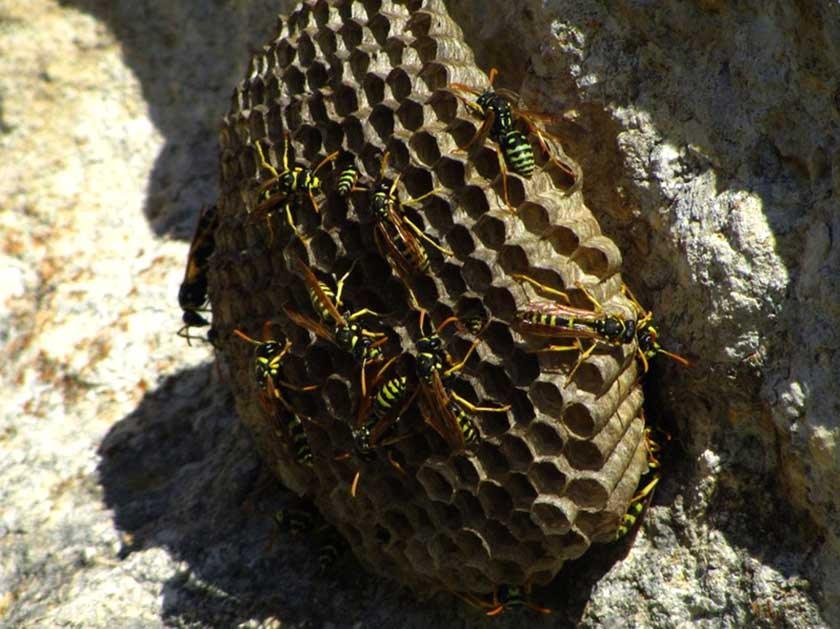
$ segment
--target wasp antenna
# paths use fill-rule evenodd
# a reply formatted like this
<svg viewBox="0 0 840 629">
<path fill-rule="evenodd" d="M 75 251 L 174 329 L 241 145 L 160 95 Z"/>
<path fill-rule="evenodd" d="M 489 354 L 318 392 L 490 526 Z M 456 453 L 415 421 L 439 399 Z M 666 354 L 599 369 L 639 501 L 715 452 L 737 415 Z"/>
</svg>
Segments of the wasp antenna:
<svg viewBox="0 0 840 629">
<path fill-rule="evenodd" d="M 245 341 L 255 345 L 260 345 L 262 342 L 258 341 L 247 335 L 238 329 L 234 329 L 232 333 Z"/>
</svg>

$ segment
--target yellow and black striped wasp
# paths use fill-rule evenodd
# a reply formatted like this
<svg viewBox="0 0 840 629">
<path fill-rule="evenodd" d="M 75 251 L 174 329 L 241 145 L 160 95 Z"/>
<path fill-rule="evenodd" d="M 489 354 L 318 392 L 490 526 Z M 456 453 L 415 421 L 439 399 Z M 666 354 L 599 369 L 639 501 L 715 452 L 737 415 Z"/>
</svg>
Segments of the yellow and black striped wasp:
<svg viewBox="0 0 840 629">
<path fill-rule="evenodd" d="M 363 188 L 357 188 L 357 184 L 360 177 L 360 172 L 355 163 L 355 158 L 353 158 L 342 166 L 336 180 L 336 190 L 340 196 L 347 197 L 353 190 L 360 190 Z"/>
<path fill-rule="evenodd" d="M 536 163 L 534 151 L 527 136 L 516 127 L 515 121 L 520 119 L 537 138 L 541 148 L 561 169 L 573 182 L 577 180 L 578 174 L 575 168 L 561 160 L 549 150 L 544 136 L 545 132 L 536 124 L 538 119 L 552 119 L 554 117 L 521 109 L 512 104 L 519 102 L 519 95 L 509 90 L 493 88 L 498 72 L 497 68 L 491 68 L 488 78 L 488 87 L 483 90 L 460 83 L 452 83 L 447 86 L 456 92 L 466 92 L 477 97 L 475 101 L 464 98 L 459 94 L 455 94 L 467 108 L 475 112 L 482 120 L 482 125 L 473 137 L 459 150 L 466 150 L 478 140 L 486 135 L 499 145 L 499 166 L 502 177 L 504 200 L 507 206 L 512 209 L 508 195 L 507 180 L 508 170 L 527 179 L 531 177 L 536 167 Z"/>
<path fill-rule="evenodd" d="M 650 475 L 650 480 L 632 497 L 627 511 L 623 517 L 616 531 L 615 540 L 619 540 L 626 536 L 649 506 L 652 500 L 654 491 L 661 479 L 660 464 L 658 457 L 661 447 L 653 438 L 651 428 L 645 428 L 644 438 L 647 455 L 648 470 L 644 475 Z M 671 436 L 666 433 L 662 433 L 665 440 L 669 440 Z"/>
<path fill-rule="evenodd" d="M 332 525 L 325 521 L 321 515 L 311 504 L 301 501 L 297 505 L 276 511 L 273 516 L 275 527 L 276 535 L 285 534 L 292 538 L 301 537 L 305 535 L 315 541 L 318 551 L 318 556 L 319 574 L 323 574 L 334 565 L 347 546 L 346 542 Z M 276 539 L 272 538 L 270 546 L 273 546 Z"/>
<path fill-rule="evenodd" d="M 371 191 L 370 212 L 376 220 L 374 235 L 374 239 L 380 252 L 392 265 L 400 276 L 405 279 L 426 272 L 430 265 L 428 253 L 419 241 L 423 239 L 447 257 L 453 255 L 452 251 L 442 246 L 424 232 L 402 211 L 402 206 L 415 206 L 438 190 L 434 189 L 418 197 L 401 201 L 397 193 L 397 188 L 401 175 L 399 175 L 389 184 L 385 177 L 389 154 L 386 150 L 381 159 L 380 177 L 374 183 Z"/>
<path fill-rule="evenodd" d="M 460 323 L 457 317 L 452 316 L 442 321 L 430 335 L 419 338 L 415 344 L 417 352 L 415 359 L 419 383 L 420 401 L 425 421 L 440 435 L 451 449 L 456 452 L 464 450 L 466 446 L 476 442 L 479 436 L 472 417 L 467 413 L 490 412 L 505 412 L 510 411 L 511 405 L 495 406 L 477 406 L 456 393 L 450 386 L 454 375 L 463 369 L 481 339 L 476 338 L 460 362 L 454 363 L 445 348 L 445 344 L 440 334 L 448 325 Z M 420 309 L 420 318 L 419 329 L 423 331 L 426 314 L 426 310 Z"/>
<path fill-rule="evenodd" d="M 394 363 L 403 355 L 399 354 L 389 359 L 376 373 L 369 383 L 364 368 L 361 377 L 360 397 L 354 426 L 352 430 L 355 453 L 362 461 L 372 461 L 377 448 L 386 447 L 411 436 L 407 435 L 384 438 L 395 429 L 401 416 L 413 401 L 417 393 L 417 388 L 410 392 L 408 376 L 395 374 L 385 379 Z M 359 469 L 355 475 L 351 485 L 350 494 L 355 497 L 361 473 Z M 389 452 L 389 462 L 400 472 L 404 471 L 391 457 Z M 350 454 L 339 457 L 348 458 Z"/>
<path fill-rule="evenodd" d="M 297 386 L 282 380 L 280 374 L 283 359 L 291 348 L 291 342 L 287 339 L 283 347 L 274 339 L 257 341 L 236 328 L 232 333 L 255 346 L 254 355 L 254 375 L 261 392 L 261 402 L 267 409 L 275 411 L 280 423 L 288 433 L 289 441 L 294 458 L 300 465 L 312 466 L 313 456 L 301 419 L 284 394 L 284 390 L 306 392 L 318 389 L 317 385 Z M 270 322 L 266 322 L 262 337 L 266 337 Z M 273 409 L 273 402 L 281 405 Z"/>
<path fill-rule="evenodd" d="M 496 616 L 502 614 L 506 609 L 525 608 L 537 613 L 547 615 L 552 613 L 551 609 L 542 606 L 531 600 L 530 586 L 512 586 L 503 584 L 499 586 L 494 593 L 491 601 L 482 600 L 474 595 L 454 592 L 454 594 L 470 605 L 479 609 L 486 609 L 485 616 Z"/>
<path fill-rule="evenodd" d="M 353 267 L 339 280 L 334 292 L 323 282 L 319 281 L 310 268 L 297 258 L 296 265 L 306 284 L 313 307 L 322 321 L 318 322 L 292 309 L 288 305 L 284 306 L 285 313 L 294 323 L 310 331 L 320 338 L 330 341 L 342 350 L 351 354 L 357 362 L 363 365 L 369 361 L 377 361 L 382 359 L 381 345 L 387 341 L 387 337 L 384 333 L 367 331 L 356 320 L 365 315 L 379 315 L 368 308 L 342 314 L 339 309 L 342 305 L 341 299 L 344 283 L 351 272 Z"/>
<path fill-rule="evenodd" d="M 566 378 L 569 383 L 581 365 L 599 345 L 623 345 L 636 341 L 638 354 L 646 374 L 649 368 L 649 359 L 660 353 L 687 367 L 691 363 L 681 356 L 666 350 L 658 343 L 656 330 L 652 323 L 652 313 L 644 310 L 626 286 L 622 289 L 630 300 L 637 314 L 637 318 L 625 318 L 612 314 L 607 314 L 600 303 L 588 289 L 578 283 L 577 287 L 595 307 L 592 311 L 554 302 L 531 303 L 528 309 L 518 312 L 514 326 L 520 333 L 539 337 L 576 339 L 573 345 L 552 345 L 535 351 L 546 352 L 579 351 L 578 359 Z M 514 278 L 531 284 L 540 290 L 568 302 L 568 296 L 563 292 L 542 284 L 527 275 L 513 274 Z M 590 346 L 584 350 L 581 340 L 591 340 Z"/>
<path fill-rule="evenodd" d="M 190 246 L 183 280 L 180 286 L 178 296 L 179 305 L 183 312 L 182 317 L 183 327 L 178 331 L 178 335 L 186 338 L 189 345 L 192 338 L 189 332 L 190 327 L 201 327 L 210 325 L 209 321 L 198 312 L 205 306 L 207 299 L 207 275 L 209 259 L 215 249 L 215 232 L 218 225 L 218 215 L 216 205 L 204 207 L 199 216 Z"/>
<path fill-rule="evenodd" d="M 256 192 L 257 204 L 250 216 L 255 219 L 265 216 L 272 240 L 273 236 L 271 221 L 271 214 L 282 203 L 287 222 L 297 236 L 302 237 L 292 214 L 292 204 L 301 192 L 306 192 L 315 212 L 319 214 L 320 208 L 314 196 L 322 191 L 322 180 L 317 174 L 324 166 L 338 157 L 338 151 L 329 154 L 312 169 L 296 165 L 290 166 L 288 157 L 290 141 L 288 132 L 285 132 L 282 160 L 282 171 L 278 171 L 265 157 L 260 141 L 255 141 L 254 145 L 259 159 L 258 170 L 265 170 L 272 176 L 260 185 Z"/>
</svg>

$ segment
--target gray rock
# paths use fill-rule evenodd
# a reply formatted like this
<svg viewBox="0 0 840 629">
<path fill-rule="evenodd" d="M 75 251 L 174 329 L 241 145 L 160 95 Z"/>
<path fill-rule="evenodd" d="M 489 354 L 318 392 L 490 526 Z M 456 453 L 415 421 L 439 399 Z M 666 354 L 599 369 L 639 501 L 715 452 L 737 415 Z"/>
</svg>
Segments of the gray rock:
<svg viewBox="0 0 840 629">
<path fill-rule="evenodd" d="M 386 626 L 429 627 L 480 623 L 480 614 L 444 597 L 416 603 L 393 585 L 366 575 L 349 558 L 331 575 L 317 576 L 316 548 L 305 540 L 272 539 L 271 512 L 292 498 L 270 482 L 233 415 L 223 375 L 215 371 L 208 348 L 183 346 L 175 297 L 196 209 L 216 196 L 216 125 L 253 49 L 271 36 L 282 2 L 37 1 L 5 7 L 0 17 L 0 143 L 3 147 L 0 339 L 4 341 L 0 434 L 0 619 L 5 626 Z M 597 626 L 815 626 L 840 624 L 838 540 L 838 338 L 838 145 L 840 6 L 827 2 L 747 2 L 619 3 L 473 0 L 448 3 L 484 67 L 499 66 L 501 84 L 519 90 L 528 108 L 560 115 L 553 128 L 583 168 L 586 201 L 624 253 L 627 282 L 658 317 L 662 344 L 696 360 L 690 371 L 659 359 L 647 379 L 648 415 L 673 434 L 664 456 L 664 478 L 634 545 L 594 548 L 540 595 L 557 612 L 535 624 Z M 494 625 L 515 626 L 523 620 L 508 612 Z"/>
</svg>

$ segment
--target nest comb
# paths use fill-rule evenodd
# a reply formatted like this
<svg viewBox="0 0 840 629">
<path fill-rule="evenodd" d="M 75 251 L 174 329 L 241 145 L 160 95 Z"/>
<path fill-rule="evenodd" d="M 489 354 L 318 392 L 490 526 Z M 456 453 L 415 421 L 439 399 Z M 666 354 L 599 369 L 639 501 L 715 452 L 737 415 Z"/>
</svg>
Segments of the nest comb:
<svg viewBox="0 0 840 629">
<path fill-rule="evenodd" d="M 647 466 L 641 386 L 633 346 L 595 352 L 582 364 L 569 384 L 565 380 L 577 353 L 537 354 L 510 328 L 515 314 L 537 295 L 511 276 L 523 273 L 575 295 L 576 281 L 586 285 L 609 310 L 633 314 L 621 291 L 620 252 L 602 233 L 571 179 L 542 155 L 530 180 L 508 174 L 510 211 L 503 200 L 497 145 L 488 139 L 463 150 L 482 123 L 447 86 L 455 82 L 483 88 L 488 81 L 440 0 L 343 2 L 309 1 L 278 23 L 278 36 L 253 57 L 247 77 L 239 84 L 221 130 L 221 185 L 216 250 L 210 262 L 209 289 L 219 348 L 229 364 L 238 411 L 266 460 L 286 486 L 310 498 L 345 537 L 360 561 L 422 593 L 445 589 L 489 594 L 499 585 L 546 584 L 567 560 L 581 556 L 592 542 L 611 540 Z M 334 162 L 321 171 L 325 188 L 317 212 L 303 195 L 293 206 L 294 219 L 307 238 L 295 237 L 280 210 L 267 220 L 253 220 L 254 193 L 266 178 L 255 144 L 279 171 L 287 149 L 288 163 L 312 167 L 333 151 L 356 156 L 364 178 L 379 177 L 382 152 L 389 151 L 386 177 L 400 176 L 399 195 L 411 198 L 433 191 L 422 207 L 406 209 L 418 226 L 454 252 L 451 257 L 430 249 L 431 270 L 411 283 L 414 295 L 436 325 L 448 317 L 480 315 L 489 322 L 459 380 L 462 396 L 480 404 L 511 404 L 511 412 L 475 414 L 479 441 L 462 452 L 452 452 L 412 407 L 406 412 L 410 437 L 381 449 L 370 462 L 339 455 L 352 451 L 351 427 L 360 398 L 360 367 L 346 352 L 292 323 L 283 306 L 314 317 L 312 305 L 294 260 L 300 258 L 324 282 L 351 269 L 344 293 L 345 303 L 383 313 L 374 327 L 388 331 L 387 355 L 412 350 L 421 330 L 404 281 L 392 271 L 374 243 L 367 192 L 340 198 L 335 192 Z M 293 342 L 281 368 L 284 380 L 299 385 L 318 384 L 316 391 L 288 393 L 314 456 L 314 466 L 297 464 L 289 436 L 260 398 L 253 374 L 253 348 L 231 333 L 238 328 L 258 338 L 267 320 L 273 337 Z M 453 328 L 446 336 L 448 352 L 460 359 L 470 346 L 471 336 Z M 357 471 L 362 475 L 354 498 L 348 488 Z"/>
</svg>

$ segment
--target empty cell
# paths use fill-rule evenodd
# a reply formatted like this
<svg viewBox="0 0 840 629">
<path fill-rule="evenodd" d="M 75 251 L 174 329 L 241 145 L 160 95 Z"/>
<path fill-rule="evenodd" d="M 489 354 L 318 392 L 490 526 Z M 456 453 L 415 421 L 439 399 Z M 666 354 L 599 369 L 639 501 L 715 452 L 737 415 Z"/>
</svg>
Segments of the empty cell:
<svg viewBox="0 0 840 629">
<path fill-rule="evenodd" d="M 440 159 L 441 155 L 435 138 L 430 132 L 422 131 L 413 135 L 410 141 L 410 146 L 418 161 L 426 165 L 431 167 Z"/>
<path fill-rule="evenodd" d="M 516 538 L 506 526 L 497 520 L 490 519 L 484 521 L 481 530 L 490 547 L 495 548 L 503 547 L 514 548 L 519 544 Z"/>
<path fill-rule="evenodd" d="M 453 505 L 458 509 L 461 518 L 465 525 L 476 524 L 484 520 L 484 516 L 481 504 L 476 496 L 469 492 L 462 490 L 458 490 L 455 494 L 453 501 Z"/>
<path fill-rule="evenodd" d="M 326 108 L 325 102 L 323 96 L 316 93 L 307 102 L 307 107 L 309 115 L 313 121 L 319 124 L 323 124 L 329 121 L 329 117 Z"/>
<path fill-rule="evenodd" d="M 329 76 L 326 66 L 319 62 L 315 62 L 306 70 L 306 80 L 310 91 L 314 92 L 327 84 Z"/>
<path fill-rule="evenodd" d="M 477 220 L 480 216 L 489 211 L 489 205 L 485 191 L 479 187 L 470 185 L 464 188 L 458 192 L 458 201 L 459 205 L 472 219 Z"/>
<path fill-rule="evenodd" d="M 576 402 L 569 405 L 563 413 L 563 422 L 569 429 L 573 433 L 577 436 L 584 439 L 593 437 L 597 424 L 593 414 L 594 410 L 581 403 Z"/>
<path fill-rule="evenodd" d="M 604 361 L 614 362 L 612 360 L 600 355 L 595 355 L 590 357 L 583 363 L 579 367 L 573 378 L 573 382 L 577 388 L 597 395 L 603 394 L 608 384 L 603 367 Z M 576 361 L 576 354 L 572 352 L 563 352 L 575 357 Z M 604 349 L 611 349 L 607 346 L 600 346 Z"/>
<path fill-rule="evenodd" d="M 309 125 L 302 125 L 295 135 L 295 140 L 303 145 L 303 158 L 307 160 L 313 164 L 317 164 L 325 156 L 320 154 L 322 147 L 322 139 L 320 131 L 317 127 Z"/>
<path fill-rule="evenodd" d="M 408 73 L 402 68 L 396 67 L 388 75 L 386 79 L 386 84 L 390 87 L 391 93 L 396 100 L 401 102 L 411 96 L 413 91 L 413 86 L 412 81 Z"/>
<path fill-rule="evenodd" d="M 528 257 L 524 249 L 520 246 L 508 244 L 502 247 L 498 259 L 499 264 L 505 272 L 510 275 L 515 274 L 528 274 L 529 262 Z"/>
<path fill-rule="evenodd" d="M 532 233 L 541 235 L 549 229 L 550 223 L 548 212 L 544 206 L 525 200 L 527 201 L 520 205 L 517 211 L 517 215 L 527 230 Z M 570 253 L 564 254 L 569 256 Z"/>
<path fill-rule="evenodd" d="M 283 39 L 273 50 L 274 61 L 272 65 L 277 68 L 282 69 L 290 65 L 295 58 L 296 54 L 296 49 L 289 40 Z"/>
<path fill-rule="evenodd" d="M 343 84 L 336 87 L 333 97 L 333 103 L 336 112 L 339 116 L 344 117 L 349 115 L 358 110 L 359 104 L 356 90 L 351 85 Z"/>
<path fill-rule="evenodd" d="M 507 473 L 510 469 L 508 462 L 504 455 L 498 446 L 486 441 L 481 441 L 477 449 L 476 454 L 481 465 L 489 477 L 497 478 Z"/>
<path fill-rule="evenodd" d="M 282 79 L 290 95 L 303 94 L 306 90 L 306 78 L 302 71 L 295 66 L 291 65 L 284 71 Z"/>
<path fill-rule="evenodd" d="M 480 146 L 472 153 L 472 159 L 476 172 L 482 177 L 489 181 L 499 180 L 499 185 L 501 185 L 499 162 L 496 150 L 487 146 Z M 508 184 L 509 186 L 514 177 L 508 176 Z"/>
<path fill-rule="evenodd" d="M 367 27 L 371 32 L 374 38 L 380 45 L 384 46 L 389 35 L 391 27 L 389 18 L 381 14 L 374 14 L 368 22 Z"/>
<path fill-rule="evenodd" d="M 501 448 L 512 470 L 525 470 L 532 463 L 534 456 L 528 445 L 521 436 L 510 434 L 502 436 L 501 443 Z"/>
<path fill-rule="evenodd" d="M 302 107 L 304 102 L 300 99 L 295 99 L 286 106 L 283 113 L 285 120 L 285 129 L 295 129 L 299 127 L 303 124 Z"/>
<path fill-rule="evenodd" d="M 561 429 L 555 425 L 540 421 L 532 423 L 529 427 L 528 432 L 530 441 L 538 455 L 549 456 L 556 456 L 560 455 L 563 449 L 565 442 Z"/>
<path fill-rule="evenodd" d="M 482 363 L 479 368 L 478 376 L 482 386 L 488 396 L 494 399 L 507 401 L 512 391 L 512 384 L 504 368 L 499 366 L 488 363 Z"/>
<path fill-rule="evenodd" d="M 361 82 L 367 103 L 372 107 L 382 102 L 385 97 L 385 82 L 383 78 L 373 73 L 367 72 Z M 393 112 L 389 112 L 393 117 Z M 390 123 L 393 127 L 393 122 Z"/>
<path fill-rule="evenodd" d="M 403 64 L 404 54 L 407 44 L 406 42 L 398 37 L 390 37 L 385 43 L 383 48 L 388 57 L 389 63 L 390 65 L 395 67 Z"/>
<path fill-rule="evenodd" d="M 453 482 L 441 473 L 425 465 L 417 471 L 417 479 L 423 487 L 428 497 L 432 500 L 440 502 L 450 502 L 454 491 Z"/>
<path fill-rule="evenodd" d="M 482 506 L 487 517 L 505 520 L 513 510 L 513 501 L 507 488 L 503 487 L 497 483 L 488 481 L 484 481 L 479 485 L 478 492 L 478 499 Z"/>
<path fill-rule="evenodd" d="M 515 298 L 507 288 L 498 286 L 492 286 L 486 291 L 484 303 L 491 312 L 493 316 L 503 321 L 508 322 L 513 321 L 517 311 L 517 307 Z"/>
<path fill-rule="evenodd" d="M 609 264 L 609 260 L 606 254 L 603 250 L 589 247 L 579 247 L 571 257 L 571 260 L 579 266 L 584 273 L 603 279 L 611 275 Z"/>
<path fill-rule="evenodd" d="M 515 175 L 508 171 L 506 176 L 507 186 L 507 197 L 511 207 L 518 208 L 526 199 L 526 192 L 524 182 L 519 176 Z M 500 199 L 504 200 L 504 190 L 502 176 L 493 182 L 493 188 Z"/>
<path fill-rule="evenodd" d="M 348 382 L 340 376 L 334 374 L 329 377 L 321 390 L 324 399 L 331 415 L 340 419 L 348 419 L 350 414 L 351 399 L 350 386 Z"/>
<path fill-rule="evenodd" d="M 549 417 L 561 417 L 564 407 L 564 398 L 558 384 L 552 381 L 542 380 L 538 380 L 531 385 L 530 390 L 530 398 L 536 408 Z"/>
<path fill-rule="evenodd" d="M 440 294 L 435 279 L 427 275 L 420 275 L 415 278 L 412 287 L 415 295 L 421 306 L 425 308 L 431 308 L 439 302 Z"/>
<path fill-rule="evenodd" d="M 297 39 L 298 49 L 298 61 L 303 67 L 307 67 L 312 63 L 316 56 L 316 49 L 314 44 L 307 34 L 303 34 Z"/>
<path fill-rule="evenodd" d="M 451 206 L 447 201 L 436 195 L 433 195 L 425 200 L 423 206 L 423 214 L 426 220 L 440 233 L 447 233 L 453 228 L 452 213 Z"/>
<path fill-rule="evenodd" d="M 538 378 L 540 373 L 539 360 L 533 353 L 528 353 L 519 348 L 513 348 L 510 360 L 506 361 L 509 371 L 509 375 L 513 384 L 518 387 L 528 387 Z M 511 337 L 511 344 L 514 342 Z"/>
<path fill-rule="evenodd" d="M 543 239 L 550 243 L 553 249 L 559 254 L 567 257 L 572 255 L 577 249 L 580 243 L 577 233 L 572 229 L 568 227 L 560 225 L 555 225 L 543 233 Z"/>
<path fill-rule="evenodd" d="M 330 120 L 325 123 L 322 128 L 324 129 L 324 150 L 329 153 L 331 153 L 342 149 L 344 138 L 344 131 L 341 125 L 334 121 Z"/>
<path fill-rule="evenodd" d="M 491 249 L 497 250 L 504 245 L 506 232 L 506 226 L 503 220 L 497 216 L 489 214 L 485 214 L 480 217 L 476 223 L 473 231 L 485 246 Z M 502 260 L 501 255 L 499 259 L 501 265 Z"/>
<path fill-rule="evenodd" d="M 470 558 L 474 561 L 486 561 L 490 556 L 490 550 L 486 542 L 476 529 L 465 529 L 457 532 L 454 540 L 460 551 L 460 556 Z"/>
<path fill-rule="evenodd" d="M 482 293 L 488 289 L 492 280 L 492 273 L 489 266 L 482 260 L 472 257 L 468 257 L 465 261 L 462 270 L 462 275 L 465 281 L 471 290 Z"/>
<path fill-rule="evenodd" d="M 521 473 L 511 473 L 504 481 L 504 486 L 508 491 L 515 507 L 519 508 L 528 509 L 536 498 L 538 493 L 527 474 Z M 524 536 L 520 533 L 516 535 L 521 538 Z M 531 522 L 530 518 L 526 518 L 529 523 Z M 511 529 L 516 533 L 516 529 Z"/>
<path fill-rule="evenodd" d="M 351 20 L 347 20 L 339 30 L 339 33 L 346 49 L 350 50 L 357 49 L 363 38 L 362 26 L 358 22 Z M 357 80 L 362 75 L 356 74 Z"/>
<path fill-rule="evenodd" d="M 492 321 L 484 330 L 482 337 L 484 343 L 491 348 L 492 352 L 501 358 L 506 358 L 513 352 L 514 342 L 510 330 L 508 326 L 498 321 Z M 482 320 L 486 320 L 486 315 L 481 315 Z"/>
<path fill-rule="evenodd" d="M 483 471 L 478 468 L 478 461 L 465 456 L 461 456 L 453 459 L 453 463 L 461 486 L 471 488 L 477 485 L 483 475 Z"/>
<path fill-rule="evenodd" d="M 445 263 L 439 271 L 438 274 L 448 294 L 453 297 L 457 295 L 461 295 L 466 290 L 466 286 L 461 276 L 460 269 L 456 264 Z"/>
<path fill-rule="evenodd" d="M 406 31 L 410 33 L 415 37 L 426 36 L 429 34 L 433 17 L 431 13 L 427 12 L 413 12 L 406 25 Z"/>
<path fill-rule="evenodd" d="M 441 90 L 433 93 L 426 101 L 426 106 L 430 111 L 429 120 L 435 119 L 444 125 L 448 125 L 457 123 L 456 118 L 458 111 L 458 105 L 459 101 L 455 95 L 448 91 Z M 473 125 L 466 124 L 471 128 L 470 135 L 463 139 L 463 144 L 458 144 L 461 146 L 467 143 L 477 129 Z"/>
<path fill-rule="evenodd" d="M 420 104 L 413 100 L 407 98 L 401 102 L 396 114 L 399 121 L 402 127 L 410 131 L 415 131 L 424 125 L 423 109 Z"/>
<path fill-rule="evenodd" d="M 394 115 L 392 109 L 380 104 L 375 106 L 368 119 L 369 124 L 372 126 L 383 142 L 388 142 L 393 134 L 394 128 Z"/>
<path fill-rule="evenodd" d="M 366 137 L 362 123 L 355 117 L 349 116 L 344 119 L 342 123 L 342 128 L 346 141 L 346 145 L 347 149 L 354 153 L 360 153 L 366 144 Z"/>
<path fill-rule="evenodd" d="M 395 156 L 398 154 L 405 164 L 400 166 L 403 170 L 403 182 L 408 196 L 406 203 L 411 199 L 418 198 L 432 191 L 434 186 L 432 175 L 427 169 L 411 165 L 410 160 L 410 154 L 408 148 L 400 142 L 401 149 L 399 153 L 394 152 Z"/>
<path fill-rule="evenodd" d="M 451 540 L 448 533 L 440 533 L 432 539 L 429 545 L 429 551 L 435 562 L 439 564 L 448 561 L 454 555 L 458 555 L 458 547 L 456 543 Z"/>
<path fill-rule="evenodd" d="M 456 189 L 460 188 L 465 185 L 466 179 L 466 167 L 464 162 L 460 159 L 445 156 L 437 162 L 434 168 L 437 176 L 441 184 L 449 188 Z"/>
<path fill-rule="evenodd" d="M 411 522 L 405 514 L 394 509 L 385 512 L 383 519 L 388 528 L 392 531 L 397 539 L 409 539 L 414 533 L 414 527 Z"/>
<path fill-rule="evenodd" d="M 465 226 L 456 224 L 451 229 L 448 233 L 446 240 L 450 248 L 458 258 L 466 258 L 475 251 L 475 244 L 471 233 Z"/>
<path fill-rule="evenodd" d="M 533 463 L 529 471 L 529 475 L 538 491 L 545 494 L 560 495 L 564 492 L 568 479 L 566 474 L 560 469 L 555 461 L 551 460 L 544 460 Z"/>
<path fill-rule="evenodd" d="M 535 501 L 532 507 L 533 518 L 546 534 L 551 536 L 548 541 L 554 538 L 554 544 L 562 546 L 562 541 L 555 536 L 563 535 L 570 530 L 575 513 L 571 513 L 570 505 L 564 504 L 564 501 L 552 496 L 540 496 Z M 557 553 L 556 547 L 553 554 Z"/>
<path fill-rule="evenodd" d="M 603 509 L 605 506 L 609 497 L 610 491 L 601 480 L 594 478 L 578 477 L 570 480 L 566 494 L 566 496 L 574 502 L 580 509 Z"/>
</svg>

